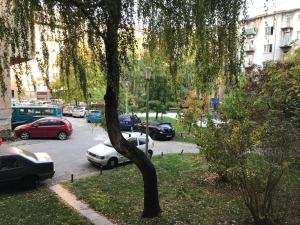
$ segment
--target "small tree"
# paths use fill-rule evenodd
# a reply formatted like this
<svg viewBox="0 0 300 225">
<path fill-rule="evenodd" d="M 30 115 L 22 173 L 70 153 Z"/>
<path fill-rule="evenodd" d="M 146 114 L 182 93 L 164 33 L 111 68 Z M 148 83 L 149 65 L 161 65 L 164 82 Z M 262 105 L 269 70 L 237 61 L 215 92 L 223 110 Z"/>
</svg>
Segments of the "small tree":
<svg viewBox="0 0 300 225">
<path fill-rule="evenodd" d="M 192 124 L 198 121 L 201 113 L 200 101 L 196 93 L 197 92 L 193 90 L 188 92 L 188 95 L 183 105 L 184 109 L 183 108 L 182 113 L 183 118 L 182 120 L 189 128 L 189 134 L 191 131 Z"/>
</svg>

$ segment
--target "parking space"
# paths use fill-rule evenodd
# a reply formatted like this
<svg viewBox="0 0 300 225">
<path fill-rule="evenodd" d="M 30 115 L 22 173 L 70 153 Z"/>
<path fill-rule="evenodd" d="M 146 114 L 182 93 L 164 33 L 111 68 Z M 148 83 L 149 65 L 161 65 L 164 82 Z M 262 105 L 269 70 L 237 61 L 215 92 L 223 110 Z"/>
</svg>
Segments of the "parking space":
<svg viewBox="0 0 300 225">
<path fill-rule="evenodd" d="M 55 168 L 56 172 L 54 178 L 50 181 L 46 181 L 50 184 L 54 184 L 62 180 L 70 179 L 72 173 L 75 177 L 87 175 L 99 171 L 97 167 L 92 166 L 87 160 L 85 154 L 88 149 L 96 144 L 103 143 L 108 136 L 105 130 L 101 127 L 86 122 L 86 119 L 82 118 L 65 117 L 72 123 L 73 129 L 73 134 L 68 140 L 62 141 L 54 139 L 49 139 L 19 140 L 11 143 L 10 146 L 17 146 L 31 152 L 47 152 L 52 158 L 55 164 Z M 154 155 L 161 154 L 161 152 L 168 153 L 179 153 L 183 150 L 185 153 L 190 152 L 198 152 L 196 145 L 171 141 L 155 141 Z"/>
</svg>

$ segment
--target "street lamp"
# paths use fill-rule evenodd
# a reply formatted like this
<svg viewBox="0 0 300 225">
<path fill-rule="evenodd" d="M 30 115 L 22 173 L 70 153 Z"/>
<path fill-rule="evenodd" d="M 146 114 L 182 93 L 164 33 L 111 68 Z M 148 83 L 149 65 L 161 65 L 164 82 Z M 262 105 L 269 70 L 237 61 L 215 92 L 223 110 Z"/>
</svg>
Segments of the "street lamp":
<svg viewBox="0 0 300 225">
<path fill-rule="evenodd" d="M 126 95 L 125 104 L 126 106 L 125 105 L 126 109 L 126 114 L 128 114 L 128 92 L 129 82 L 127 81 L 125 82 L 126 90 Z"/>
<path fill-rule="evenodd" d="M 147 93 L 146 102 L 146 151 L 145 153 L 148 157 L 148 147 L 149 137 L 148 139 L 149 133 L 149 85 L 151 77 L 151 67 L 147 67 L 145 68 L 146 80 L 146 95 Z"/>
</svg>

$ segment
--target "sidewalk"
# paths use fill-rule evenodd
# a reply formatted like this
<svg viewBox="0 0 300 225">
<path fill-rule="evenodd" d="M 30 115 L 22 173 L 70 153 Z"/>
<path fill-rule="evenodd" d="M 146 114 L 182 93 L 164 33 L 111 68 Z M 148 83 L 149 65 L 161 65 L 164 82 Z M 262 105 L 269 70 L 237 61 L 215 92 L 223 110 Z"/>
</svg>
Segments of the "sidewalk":
<svg viewBox="0 0 300 225">
<path fill-rule="evenodd" d="M 76 196 L 71 193 L 66 189 L 64 188 L 59 184 L 52 186 L 49 188 L 55 193 L 65 202 L 70 206 L 75 209 L 78 213 L 85 217 L 92 223 L 96 225 L 113 225 L 113 223 L 109 221 L 109 220 L 92 209 L 88 207 L 89 206 L 81 201 L 77 200 Z"/>
</svg>

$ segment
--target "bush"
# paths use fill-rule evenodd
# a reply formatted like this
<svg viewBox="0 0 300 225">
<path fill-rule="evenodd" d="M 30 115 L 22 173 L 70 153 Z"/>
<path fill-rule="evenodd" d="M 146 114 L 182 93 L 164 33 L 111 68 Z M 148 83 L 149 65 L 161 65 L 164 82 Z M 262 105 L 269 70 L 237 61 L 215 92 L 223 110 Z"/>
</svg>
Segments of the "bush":
<svg viewBox="0 0 300 225">
<path fill-rule="evenodd" d="M 263 70 L 259 70 L 249 75 L 243 85 L 225 98 L 221 111 L 222 120 L 226 122 L 219 129 L 210 124 L 206 132 L 199 131 L 199 144 L 204 153 L 212 171 L 217 173 L 224 180 L 228 180 L 237 186 L 253 218 L 255 224 L 260 225 L 291 224 L 296 224 L 299 220 L 294 212 L 299 208 L 299 182 L 300 118 L 300 61 L 298 57 L 282 63 L 267 63 Z"/>
</svg>

